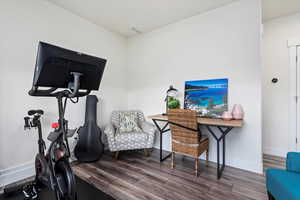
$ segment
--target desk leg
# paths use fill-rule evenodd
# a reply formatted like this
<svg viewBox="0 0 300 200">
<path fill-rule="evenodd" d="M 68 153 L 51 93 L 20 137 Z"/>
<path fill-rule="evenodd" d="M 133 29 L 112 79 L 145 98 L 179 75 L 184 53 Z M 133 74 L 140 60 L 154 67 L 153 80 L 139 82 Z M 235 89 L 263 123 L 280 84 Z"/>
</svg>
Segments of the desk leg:
<svg viewBox="0 0 300 200">
<path fill-rule="evenodd" d="M 223 167 L 225 167 L 225 153 L 226 145 L 225 147 L 226 143 L 226 135 L 224 135 L 223 142 Z"/>
<path fill-rule="evenodd" d="M 218 130 L 222 133 L 220 137 L 217 137 L 215 133 L 211 128 L 211 127 L 207 125 L 208 126 L 206 126 L 208 130 L 212 135 L 217 142 L 217 178 L 220 179 L 222 175 L 223 171 L 225 167 L 226 158 L 225 160 L 226 154 L 226 135 L 234 128 L 232 127 L 227 127 L 224 129 L 222 129 L 222 127 L 217 126 Z M 221 167 L 220 160 L 220 143 L 222 141 L 222 165 Z"/>
<path fill-rule="evenodd" d="M 158 120 L 153 119 L 153 121 L 155 125 L 159 132 L 160 138 L 160 162 L 163 162 L 164 161 L 172 155 L 172 153 L 168 154 L 167 156 L 163 157 L 163 152 L 162 148 L 163 142 L 163 133 L 164 133 L 170 130 L 170 129 L 167 128 L 169 123 L 168 122 L 163 126 L 165 127 L 161 128 L 160 127 L 157 122 Z"/>
</svg>

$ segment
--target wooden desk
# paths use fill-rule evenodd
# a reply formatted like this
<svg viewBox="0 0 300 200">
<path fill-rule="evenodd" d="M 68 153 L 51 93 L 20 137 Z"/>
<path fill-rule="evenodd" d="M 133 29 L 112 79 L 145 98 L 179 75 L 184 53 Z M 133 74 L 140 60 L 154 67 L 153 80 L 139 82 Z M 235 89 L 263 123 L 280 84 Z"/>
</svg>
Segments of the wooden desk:
<svg viewBox="0 0 300 200">
<path fill-rule="evenodd" d="M 197 121 L 200 125 L 205 126 L 216 141 L 217 143 L 217 178 L 220 179 L 222 175 L 223 171 L 225 167 L 225 163 L 226 143 L 226 135 L 234 128 L 241 128 L 243 125 L 243 120 L 234 120 L 226 121 L 221 119 L 203 118 L 199 117 Z M 163 157 L 162 153 L 163 133 L 170 131 L 169 127 L 168 116 L 159 114 L 160 115 L 152 115 L 148 117 L 148 118 L 152 119 L 160 134 L 160 162 L 162 162 L 171 156 L 171 154 L 166 155 L 168 156 Z M 220 144 L 222 141 L 222 166 L 220 166 Z M 217 127 L 217 128 L 221 134 L 219 137 L 216 134 L 212 128 L 213 127 Z M 166 122 L 164 126 L 162 127 L 156 122 Z"/>
</svg>

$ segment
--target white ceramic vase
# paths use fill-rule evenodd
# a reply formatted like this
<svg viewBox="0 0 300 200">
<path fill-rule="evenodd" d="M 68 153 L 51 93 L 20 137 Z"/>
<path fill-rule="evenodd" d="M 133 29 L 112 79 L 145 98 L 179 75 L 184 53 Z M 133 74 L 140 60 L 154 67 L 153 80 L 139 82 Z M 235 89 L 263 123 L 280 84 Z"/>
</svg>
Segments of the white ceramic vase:
<svg viewBox="0 0 300 200">
<path fill-rule="evenodd" d="M 239 104 L 235 104 L 233 107 L 232 114 L 233 118 L 237 120 L 242 120 L 244 117 L 244 112 L 242 106 Z"/>
</svg>

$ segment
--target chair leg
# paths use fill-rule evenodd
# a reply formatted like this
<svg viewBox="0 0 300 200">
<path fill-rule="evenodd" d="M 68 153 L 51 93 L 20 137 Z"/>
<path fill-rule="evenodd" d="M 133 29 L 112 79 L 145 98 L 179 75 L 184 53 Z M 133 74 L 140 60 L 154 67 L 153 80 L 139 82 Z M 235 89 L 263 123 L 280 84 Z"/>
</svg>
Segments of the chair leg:
<svg viewBox="0 0 300 200">
<path fill-rule="evenodd" d="M 175 152 L 172 152 L 171 157 L 171 168 L 173 169 L 175 166 L 175 160 L 174 162 L 175 158 Z"/>
<path fill-rule="evenodd" d="M 195 158 L 195 175 L 198 176 L 198 171 L 199 163 L 198 158 Z"/>
<path fill-rule="evenodd" d="M 149 157 L 150 156 L 149 149 L 146 149 L 145 147 L 144 152 L 146 157 Z"/>
<path fill-rule="evenodd" d="M 209 164 L 209 150 L 207 148 L 206 153 L 206 165 L 208 168 Z"/>
<path fill-rule="evenodd" d="M 118 151 L 114 153 L 114 157 L 117 161 L 119 157 L 119 151 Z"/>
</svg>

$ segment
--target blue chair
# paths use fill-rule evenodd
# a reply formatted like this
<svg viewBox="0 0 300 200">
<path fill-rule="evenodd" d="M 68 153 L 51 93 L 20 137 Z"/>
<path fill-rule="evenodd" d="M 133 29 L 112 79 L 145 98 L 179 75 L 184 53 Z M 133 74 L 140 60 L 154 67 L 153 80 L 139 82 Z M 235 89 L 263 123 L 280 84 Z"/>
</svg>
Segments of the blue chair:
<svg viewBox="0 0 300 200">
<path fill-rule="evenodd" d="M 286 170 L 278 169 L 268 169 L 266 172 L 266 185 L 269 197 L 269 200 L 300 200 L 300 153 L 290 152 L 287 155 L 286 166 Z"/>
</svg>

